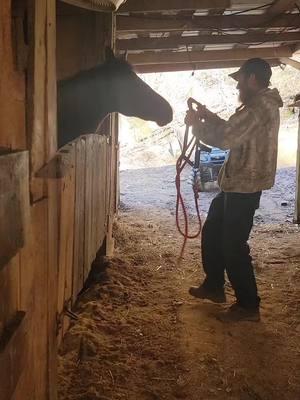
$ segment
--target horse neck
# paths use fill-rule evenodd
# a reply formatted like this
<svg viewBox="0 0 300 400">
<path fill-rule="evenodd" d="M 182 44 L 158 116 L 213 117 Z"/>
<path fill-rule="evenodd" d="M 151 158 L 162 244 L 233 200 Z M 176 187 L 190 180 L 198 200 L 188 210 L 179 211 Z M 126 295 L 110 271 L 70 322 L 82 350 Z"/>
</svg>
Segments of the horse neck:
<svg viewBox="0 0 300 400">
<path fill-rule="evenodd" d="M 115 111 L 115 87 L 113 79 L 112 80 L 108 73 L 104 68 L 104 70 L 100 70 L 95 83 L 94 88 L 95 98 L 97 98 L 97 109 L 96 113 L 95 118 L 98 123 L 101 123 L 104 118 L 109 114 Z M 90 89 L 93 90 L 93 88 Z"/>
</svg>

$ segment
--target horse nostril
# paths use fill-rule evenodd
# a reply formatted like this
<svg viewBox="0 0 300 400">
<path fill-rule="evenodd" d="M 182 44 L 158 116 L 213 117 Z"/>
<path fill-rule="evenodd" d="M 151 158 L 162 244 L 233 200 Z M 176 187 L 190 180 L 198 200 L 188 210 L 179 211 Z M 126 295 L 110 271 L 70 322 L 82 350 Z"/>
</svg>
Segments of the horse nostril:
<svg viewBox="0 0 300 400">
<path fill-rule="evenodd" d="M 173 118 L 173 110 L 170 106 L 168 116 L 168 122 L 166 123 L 168 123 L 172 122 Z"/>
<path fill-rule="evenodd" d="M 172 123 L 173 117 L 173 112 L 172 107 L 171 107 L 168 105 L 163 121 L 165 123 L 162 125 L 166 125 L 170 123 L 171 121 Z"/>
<path fill-rule="evenodd" d="M 173 111 L 170 105 L 168 103 L 168 105 L 160 120 L 160 121 L 157 122 L 159 126 L 163 126 L 168 124 L 169 123 L 173 120 Z"/>
</svg>

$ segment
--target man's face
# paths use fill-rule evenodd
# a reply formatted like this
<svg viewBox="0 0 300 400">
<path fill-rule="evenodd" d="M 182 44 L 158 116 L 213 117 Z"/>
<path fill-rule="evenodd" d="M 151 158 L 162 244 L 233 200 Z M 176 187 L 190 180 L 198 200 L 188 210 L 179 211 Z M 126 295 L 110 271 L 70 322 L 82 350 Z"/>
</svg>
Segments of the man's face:
<svg viewBox="0 0 300 400">
<path fill-rule="evenodd" d="M 248 100 L 252 97 L 253 93 L 251 82 L 251 76 L 249 77 L 241 73 L 238 80 L 237 88 L 239 91 L 239 101 L 244 104 L 246 104 Z"/>
</svg>

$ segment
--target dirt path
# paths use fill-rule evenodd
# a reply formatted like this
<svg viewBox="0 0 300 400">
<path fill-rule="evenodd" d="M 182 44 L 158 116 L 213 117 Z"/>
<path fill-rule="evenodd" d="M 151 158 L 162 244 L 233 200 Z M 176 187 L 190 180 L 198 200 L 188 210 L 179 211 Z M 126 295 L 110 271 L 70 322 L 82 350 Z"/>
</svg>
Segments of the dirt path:
<svg viewBox="0 0 300 400">
<path fill-rule="evenodd" d="M 121 200 L 127 206 L 137 209 L 159 209 L 168 210 L 172 213 L 175 207 L 176 194 L 174 182 L 175 174 L 175 165 L 170 165 L 161 167 L 134 169 L 121 171 Z M 260 209 L 257 211 L 255 219 L 256 224 L 269 223 L 267 224 L 287 222 L 292 222 L 294 210 L 296 173 L 295 167 L 278 168 L 275 185 L 271 190 L 264 192 L 262 196 Z M 194 211 L 194 203 L 193 192 L 191 188 L 191 170 L 186 168 L 182 176 L 182 189 L 186 203 L 192 214 Z M 212 199 L 216 194 L 217 188 L 215 184 L 210 184 L 210 192 L 201 193 L 200 200 L 200 205 L 204 216 L 207 212 Z"/>
<path fill-rule="evenodd" d="M 174 217 L 168 208 L 127 208 L 120 213 L 115 230 L 117 242 L 116 257 L 111 260 L 101 260 L 95 266 L 95 282 L 81 298 L 77 308 L 79 319 L 71 328 L 61 349 L 60 364 L 60 400 L 119 400 L 171 400 L 181 398 L 191 400 L 300 400 L 300 268 L 299 229 L 292 225 L 262 225 L 256 228 L 251 239 L 260 293 L 263 299 L 261 323 L 244 322 L 237 324 L 225 324 L 218 321 L 215 316 L 225 307 L 195 300 L 187 294 L 188 286 L 198 283 L 201 275 L 198 241 L 189 243 L 184 260 L 180 267 L 175 264 L 181 241 L 174 227 Z M 232 292 L 228 286 L 228 296 L 231 301 Z"/>
</svg>

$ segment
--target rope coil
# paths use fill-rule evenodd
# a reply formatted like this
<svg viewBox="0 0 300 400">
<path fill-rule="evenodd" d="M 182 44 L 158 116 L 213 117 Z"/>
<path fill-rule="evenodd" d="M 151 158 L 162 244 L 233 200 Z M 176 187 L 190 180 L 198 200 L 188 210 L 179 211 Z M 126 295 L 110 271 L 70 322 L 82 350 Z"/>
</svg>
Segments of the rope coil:
<svg viewBox="0 0 300 400">
<path fill-rule="evenodd" d="M 187 163 L 190 163 L 190 159 L 193 152 L 195 149 L 197 140 L 194 136 L 190 141 L 188 141 L 189 131 L 189 127 L 186 123 L 185 133 L 182 151 L 176 163 L 176 175 L 175 182 L 177 194 L 176 209 L 176 222 L 177 228 L 179 232 L 184 238 L 183 244 L 180 253 L 178 260 L 180 262 L 183 257 L 186 245 L 188 239 L 195 239 L 200 236 L 202 228 L 202 223 L 200 214 L 199 201 L 199 194 L 197 186 L 194 180 L 193 185 L 194 199 L 198 222 L 199 226 L 196 232 L 191 234 L 189 231 L 189 220 L 187 211 L 181 191 L 181 175 Z M 188 101 L 188 106 L 191 111 L 192 109 L 192 103 L 198 104 L 195 100 L 190 98 Z M 179 219 L 179 212 L 181 208 L 183 215 L 183 226 L 182 228 Z"/>
</svg>

